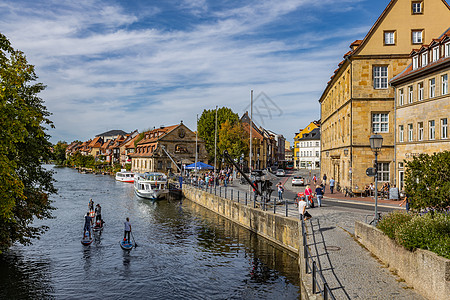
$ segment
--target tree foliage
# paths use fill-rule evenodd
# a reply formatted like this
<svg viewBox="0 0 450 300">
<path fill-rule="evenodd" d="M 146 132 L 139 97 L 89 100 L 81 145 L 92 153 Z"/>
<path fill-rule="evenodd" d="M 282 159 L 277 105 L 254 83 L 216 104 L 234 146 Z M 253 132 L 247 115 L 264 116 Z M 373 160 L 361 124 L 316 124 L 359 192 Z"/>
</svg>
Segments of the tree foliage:
<svg viewBox="0 0 450 300">
<path fill-rule="evenodd" d="M 75 154 L 70 157 L 68 161 L 68 165 L 75 167 L 94 168 L 95 166 L 95 160 L 94 156 L 90 155 L 83 155 L 79 152 L 76 152 Z"/>
<path fill-rule="evenodd" d="M 205 109 L 202 114 L 198 121 L 198 132 L 199 136 L 205 141 L 205 146 L 209 156 L 209 160 L 212 161 L 214 160 L 215 151 L 215 135 L 216 111 L 215 109 L 209 110 Z M 222 107 L 217 110 L 217 132 L 218 134 L 222 124 L 228 121 L 231 126 L 239 122 L 239 118 L 238 114 L 234 113 L 231 109 L 226 107 Z M 217 136 L 217 145 L 219 145 L 220 140 L 219 133 Z M 217 153 L 218 157 L 221 157 L 220 153 Z"/>
<path fill-rule="evenodd" d="M 46 88 L 40 83 L 35 83 L 37 77 L 33 66 L 28 63 L 24 54 L 20 51 L 14 50 L 6 37 L 0 33 L 0 176 L 0 251 L 7 248 L 16 242 L 24 244 L 30 243 L 32 238 L 36 238 L 46 230 L 45 226 L 35 227 L 31 225 L 34 218 L 41 219 L 50 218 L 52 209 L 49 194 L 56 192 L 53 183 L 52 172 L 45 169 L 42 165 L 42 161 L 47 161 L 52 158 L 51 145 L 45 126 L 53 126 L 48 118 L 50 114 L 43 104 L 43 100 L 36 95 Z"/>
<path fill-rule="evenodd" d="M 58 143 L 53 147 L 54 151 L 53 154 L 54 160 L 56 165 L 64 165 L 64 164 L 66 160 L 66 152 L 65 154 L 68 145 L 67 144 L 65 141 L 58 141 Z"/>
<path fill-rule="evenodd" d="M 417 210 L 427 208 L 433 208 L 439 211 L 442 211 L 450 206 L 450 151 L 444 151 L 432 155 L 422 154 L 413 158 L 413 160 L 406 162 L 405 183 L 405 189 L 411 201 L 410 206 L 413 209 Z"/>
<path fill-rule="evenodd" d="M 239 159 L 243 153 L 245 158 L 249 152 L 249 138 L 248 134 L 244 129 L 241 123 L 238 122 L 233 125 L 228 121 L 225 121 L 221 126 L 219 133 L 220 140 L 218 144 L 218 149 L 221 157 L 224 150 L 227 150 L 232 159 Z"/>
</svg>

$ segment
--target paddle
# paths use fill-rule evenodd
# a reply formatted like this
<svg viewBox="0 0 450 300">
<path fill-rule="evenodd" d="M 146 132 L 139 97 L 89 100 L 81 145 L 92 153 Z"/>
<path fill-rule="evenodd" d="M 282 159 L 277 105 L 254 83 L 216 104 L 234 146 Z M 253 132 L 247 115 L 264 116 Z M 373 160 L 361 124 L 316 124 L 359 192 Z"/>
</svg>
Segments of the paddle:
<svg viewBox="0 0 450 300">
<path fill-rule="evenodd" d="M 135 247 L 138 247 L 137 243 L 135 241 L 134 236 L 131 230 L 131 235 L 133 239 L 133 241 L 135 245 Z"/>
</svg>

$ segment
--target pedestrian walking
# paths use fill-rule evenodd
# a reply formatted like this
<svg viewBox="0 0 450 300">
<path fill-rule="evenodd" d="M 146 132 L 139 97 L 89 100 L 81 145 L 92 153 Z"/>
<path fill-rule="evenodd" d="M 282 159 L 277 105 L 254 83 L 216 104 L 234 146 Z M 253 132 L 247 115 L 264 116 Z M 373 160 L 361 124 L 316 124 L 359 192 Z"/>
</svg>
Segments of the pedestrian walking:
<svg viewBox="0 0 450 300">
<path fill-rule="evenodd" d="M 334 187 L 335 185 L 335 181 L 332 177 L 330 180 L 330 191 L 332 195 L 333 193 Z"/>
<path fill-rule="evenodd" d="M 314 208 L 314 202 L 312 198 L 312 188 L 311 190 L 310 185 L 307 185 L 305 189 L 305 194 L 306 202 L 309 203 L 311 208 Z"/>
<path fill-rule="evenodd" d="M 281 182 L 280 182 L 275 186 L 277 186 L 278 192 L 279 200 L 283 200 L 283 196 L 284 188 Z"/>
<path fill-rule="evenodd" d="M 316 187 L 315 192 L 317 198 L 318 206 L 319 207 L 321 207 L 323 195 L 324 194 L 323 191 L 323 186 L 321 183 L 321 185 Z"/>
<path fill-rule="evenodd" d="M 322 182 L 322 184 L 324 188 L 323 191 L 324 189 L 324 193 L 325 191 L 327 181 L 327 177 L 326 174 L 324 174 Z"/>
<path fill-rule="evenodd" d="M 398 205 L 401 206 L 404 204 L 405 204 L 406 211 L 409 212 L 410 206 L 410 202 L 409 195 L 407 194 L 405 194 L 405 196 L 404 200 Z"/>
</svg>

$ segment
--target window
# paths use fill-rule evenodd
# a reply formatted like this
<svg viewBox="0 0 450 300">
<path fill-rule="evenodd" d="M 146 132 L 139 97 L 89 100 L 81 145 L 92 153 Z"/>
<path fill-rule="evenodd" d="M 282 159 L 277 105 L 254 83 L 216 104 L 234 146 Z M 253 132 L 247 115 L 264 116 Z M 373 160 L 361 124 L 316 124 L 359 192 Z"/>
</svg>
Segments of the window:
<svg viewBox="0 0 450 300">
<path fill-rule="evenodd" d="M 424 130 L 423 126 L 423 122 L 419 122 L 418 125 L 418 141 L 422 141 L 423 139 Z"/>
<path fill-rule="evenodd" d="M 395 31 L 385 31 L 384 34 L 384 44 L 387 45 L 395 45 Z"/>
<path fill-rule="evenodd" d="M 374 133 L 381 132 L 388 132 L 389 130 L 389 114 L 383 113 L 375 113 L 373 114 L 372 115 L 372 128 Z"/>
<path fill-rule="evenodd" d="M 413 103 L 413 86 L 409 86 L 408 89 L 408 103 Z"/>
<path fill-rule="evenodd" d="M 430 121 L 429 122 L 429 140 L 434 140 L 435 138 L 435 122 L 436 121 L 432 120 Z"/>
<path fill-rule="evenodd" d="M 441 139 L 447 139 L 448 137 L 448 123 L 447 118 L 443 118 L 442 120 L 441 118 Z"/>
<path fill-rule="evenodd" d="M 404 140 L 404 127 L 403 125 L 399 125 L 399 142 L 403 142 Z"/>
<path fill-rule="evenodd" d="M 423 52 L 421 56 L 422 62 L 422 67 L 427 65 L 428 63 L 428 54 L 426 51 L 424 54 Z"/>
<path fill-rule="evenodd" d="M 404 93 L 403 89 L 400 89 L 399 92 L 399 103 L 400 107 L 402 105 L 404 105 Z"/>
<path fill-rule="evenodd" d="M 320 153 L 319 155 L 319 151 L 316 151 L 316 157 L 319 157 Z"/>
<path fill-rule="evenodd" d="M 447 42 L 444 46 L 445 50 L 445 57 L 449 57 L 450 55 L 450 42 L 448 44 Z"/>
<path fill-rule="evenodd" d="M 418 101 L 422 101 L 424 98 L 424 86 L 423 82 L 419 83 L 418 84 Z"/>
<path fill-rule="evenodd" d="M 412 58 L 413 64 L 413 69 L 417 69 L 418 67 L 418 62 L 419 58 L 418 60 L 418 55 L 417 55 Z"/>
<path fill-rule="evenodd" d="M 412 33 L 412 43 L 415 44 L 422 44 L 423 31 L 421 30 L 413 30 Z"/>
<path fill-rule="evenodd" d="M 432 51 L 432 56 L 433 62 L 438 60 L 439 58 L 439 46 L 437 46 L 433 48 Z"/>
<path fill-rule="evenodd" d="M 377 89 L 384 89 L 388 88 L 388 67 L 386 66 L 377 66 L 373 68 L 374 88 Z"/>
<path fill-rule="evenodd" d="M 408 141 L 413 141 L 413 124 L 408 124 Z"/>
<path fill-rule="evenodd" d="M 434 78 L 429 80 L 429 98 L 431 98 L 435 97 L 435 91 L 436 89 L 435 84 L 435 80 Z"/>
<path fill-rule="evenodd" d="M 377 169 L 378 181 L 387 182 L 389 181 L 390 174 L 389 167 L 389 163 L 377 163 Z"/>
<path fill-rule="evenodd" d="M 446 74 L 441 76 L 442 88 L 442 95 L 446 95 L 448 92 L 448 75 Z"/>
<path fill-rule="evenodd" d="M 413 1 L 412 4 L 412 13 L 415 14 L 422 14 L 423 12 L 423 2 L 421 1 Z"/>
</svg>

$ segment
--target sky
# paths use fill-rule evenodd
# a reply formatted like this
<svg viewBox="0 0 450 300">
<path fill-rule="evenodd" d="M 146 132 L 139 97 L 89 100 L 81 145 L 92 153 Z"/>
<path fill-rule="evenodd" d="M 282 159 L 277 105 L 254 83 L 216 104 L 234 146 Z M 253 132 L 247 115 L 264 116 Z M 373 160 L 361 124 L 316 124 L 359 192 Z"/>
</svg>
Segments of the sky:
<svg viewBox="0 0 450 300">
<path fill-rule="evenodd" d="M 52 142 L 81 140 L 85 141 L 108 130 L 119 129 L 128 132 L 178 124 L 181 120 L 192 130 L 196 130 L 196 118 L 206 109 L 225 106 L 242 116 L 245 111 L 250 111 L 251 93 L 253 89 L 253 117 L 256 124 L 282 135 L 291 142 L 298 131 L 314 120 L 320 119 L 320 106 L 318 100 L 337 66 L 353 41 L 364 37 L 387 5 L 390 0 L 251 0 L 247 1 L 223 0 L 79 0 L 75 1 L 57 0 L 1 0 L 0 5 L 0 32 L 8 38 L 14 48 L 24 52 L 30 64 L 35 65 L 38 81 L 48 87 L 40 94 L 55 126 L 48 130 Z"/>
</svg>

